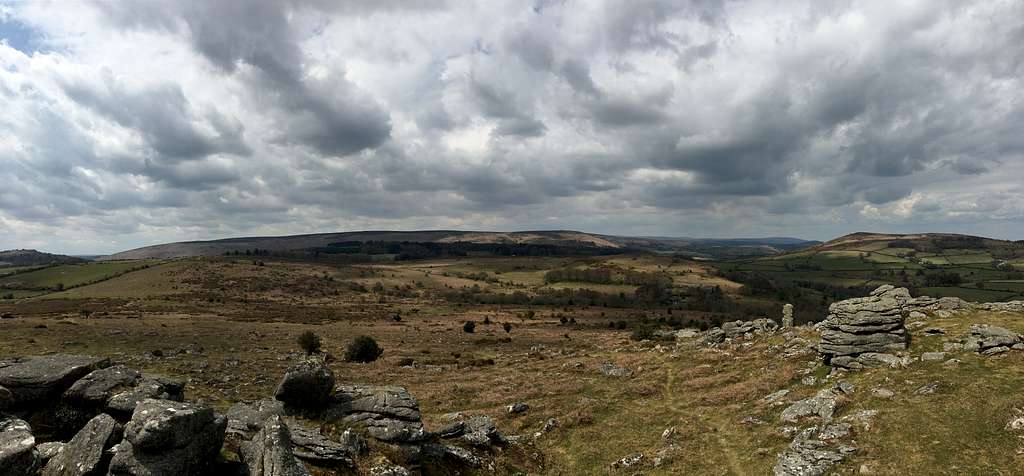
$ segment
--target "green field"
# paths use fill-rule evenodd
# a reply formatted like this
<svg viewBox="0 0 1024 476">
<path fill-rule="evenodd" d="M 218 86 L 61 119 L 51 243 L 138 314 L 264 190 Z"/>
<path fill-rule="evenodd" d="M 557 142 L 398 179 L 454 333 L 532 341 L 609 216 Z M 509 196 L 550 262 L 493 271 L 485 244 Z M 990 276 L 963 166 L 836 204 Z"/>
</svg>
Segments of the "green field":
<svg viewBox="0 0 1024 476">
<path fill-rule="evenodd" d="M 938 297 L 958 297 L 972 301 L 1004 301 L 1024 298 L 1024 278 L 1018 266 L 1024 259 L 1011 257 L 1021 249 L 940 249 L 932 248 L 922 251 L 907 247 L 888 247 L 888 242 L 871 242 L 837 249 L 816 249 L 770 257 L 724 261 L 715 263 L 727 278 L 744 283 L 749 293 L 796 301 L 812 306 L 816 300 L 827 302 L 864 292 L 881 284 L 892 284 L 910 288 L 914 294 L 923 294 Z M 1002 260 L 1009 264 L 999 265 Z"/>
<path fill-rule="evenodd" d="M 97 282 L 137 269 L 149 266 L 159 262 L 154 260 L 146 261 L 117 261 L 53 266 L 38 270 L 7 276 L 0 278 L 0 291 L 11 292 L 16 290 L 38 292 L 60 290 Z"/>
</svg>

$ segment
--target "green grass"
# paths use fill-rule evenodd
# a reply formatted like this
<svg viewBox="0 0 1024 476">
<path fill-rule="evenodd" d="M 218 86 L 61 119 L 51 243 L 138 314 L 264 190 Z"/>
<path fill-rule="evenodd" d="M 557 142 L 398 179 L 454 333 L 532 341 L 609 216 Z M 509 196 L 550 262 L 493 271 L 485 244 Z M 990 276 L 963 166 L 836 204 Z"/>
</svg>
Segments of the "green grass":
<svg viewBox="0 0 1024 476">
<path fill-rule="evenodd" d="M 64 288 L 68 288 L 102 280 L 148 264 L 152 264 L 156 261 L 112 261 L 110 262 L 95 262 L 82 264 L 54 266 L 39 270 L 6 277 L 0 280 L 0 288 L 31 290 L 57 289 L 61 284 Z"/>
</svg>

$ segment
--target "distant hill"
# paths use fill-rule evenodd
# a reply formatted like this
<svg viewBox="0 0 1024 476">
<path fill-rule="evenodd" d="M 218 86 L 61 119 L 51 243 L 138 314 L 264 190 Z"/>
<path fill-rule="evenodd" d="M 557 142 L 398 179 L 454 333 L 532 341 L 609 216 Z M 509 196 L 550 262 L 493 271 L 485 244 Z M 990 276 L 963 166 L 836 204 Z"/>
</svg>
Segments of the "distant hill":
<svg viewBox="0 0 1024 476">
<path fill-rule="evenodd" d="M 69 256 L 41 252 L 34 250 L 20 249 L 22 250 L 8 250 L 0 251 L 0 267 L 31 266 L 36 266 L 52 264 L 69 264 L 86 262 L 88 260 Z"/>
<path fill-rule="evenodd" d="M 594 234 L 568 230 L 500 232 L 440 230 L 426 231 L 366 231 L 267 237 L 246 237 L 204 241 L 181 242 L 149 246 L 117 253 L 101 259 L 140 259 L 209 256 L 215 256 L 251 250 L 260 250 L 276 253 L 299 250 L 321 250 L 338 244 L 359 243 L 418 243 L 442 245 L 474 244 L 483 249 L 485 245 L 556 248 L 566 253 L 577 251 L 584 253 L 613 253 L 633 250 L 672 253 L 682 253 L 709 258 L 771 255 L 819 243 L 792 238 L 742 239 L 732 240 L 648 237 L 628 237 Z"/>
<path fill-rule="evenodd" d="M 964 250 L 982 250 L 1019 249 L 1023 241 L 1012 241 L 960 234 L 944 233 L 890 234 L 867 232 L 856 232 L 828 241 L 808 250 L 809 251 L 827 251 L 858 250 L 866 247 L 905 248 L 926 252 L 955 249 Z"/>
</svg>

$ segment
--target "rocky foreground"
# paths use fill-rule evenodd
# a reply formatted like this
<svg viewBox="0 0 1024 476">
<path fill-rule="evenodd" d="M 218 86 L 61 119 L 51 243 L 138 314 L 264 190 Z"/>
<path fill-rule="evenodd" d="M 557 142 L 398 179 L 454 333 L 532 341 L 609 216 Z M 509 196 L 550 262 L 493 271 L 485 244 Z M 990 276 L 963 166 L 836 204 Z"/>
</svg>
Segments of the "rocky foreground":
<svg viewBox="0 0 1024 476">
<path fill-rule="evenodd" d="M 785 406 L 779 416 L 780 432 L 793 438 L 788 450 L 779 454 L 772 472 L 777 476 L 818 476 L 830 473 L 837 464 L 858 451 L 852 438 L 856 432 L 870 430 L 879 411 L 864 410 L 840 416 L 840 409 L 854 392 L 865 392 L 843 379 L 847 372 L 875 368 L 903 369 L 917 362 L 939 362 L 952 367 L 960 363 L 953 352 L 975 352 L 985 357 L 1024 349 L 1024 336 L 1002 327 L 979 323 L 971 324 L 968 336 L 944 340 L 943 351 L 924 352 L 915 358 L 910 354 L 911 328 L 919 329 L 926 336 L 946 334 L 941 328 L 927 327 L 927 320 L 934 317 L 948 318 L 979 311 L 1003 313 L 1024 313 L 1024 302 L 974 303 L 955 298 L 912 297 L 907 289 L 884 285 L 871 292 L 868 296 L 841 301 L 831 304 L 827 318 L 812 327 L 821 337 L 815 345 L 789 331 L 784 332 L 788 353 L 816 352 L 821 362 L 832 369 L 822 380 L 831 383 L 809 397 L 792 402 L 785 400 L 792 390 L 783 389 L 764 397 L 761 402 L 773 406 Z M 719 347 L 759 338 L 774 332 L 777 326 L 769 319 L 759 319 L 754 321 L 729 323 L 704 333 L 698 342 L 706 347 Z M 913 391 L 918 395 L 928 395 L 940 390 L 940 382 L 929 382 Z M 882 400 L 893 398 L 894 392 L 882 387 L 870 388 L 871 397 Z M 1024 417 L 1018 416 L 1006 426 L 1012 430 L 1024 429 Z M 818 380 L 809 374 L 800 385 L 818 386 Z M 868 465 L 858 469 L 860 474 L 875 474 Z"/>
<path fill-rule="evenodd" d="M 454 472 L 487 466 L 486 451 L 507 442 L 488 417 L 452 415 L 450 424 L 433 433 L 423 427 L 417 400 L 403 388 L 336 384 L 334 375 L 322 358 L 309 357 L 284 375 L 273 399 L 235 404 L 223 415 L 202 404 L 183 401 L 184 384 L 171 379 L 145 375 L 98 357 L 59 354 L 0 360 L 0 476 L 173 475 L 253 475 L 364 474 L 397 476 L 415 473 L 425 460 Z"/>
</svg>

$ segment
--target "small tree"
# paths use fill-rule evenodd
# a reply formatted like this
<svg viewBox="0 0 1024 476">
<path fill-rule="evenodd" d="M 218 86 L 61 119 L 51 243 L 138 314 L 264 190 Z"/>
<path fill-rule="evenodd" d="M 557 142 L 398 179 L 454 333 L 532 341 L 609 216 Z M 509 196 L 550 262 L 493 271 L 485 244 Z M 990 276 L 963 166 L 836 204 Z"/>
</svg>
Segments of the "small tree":
<svg viewBox="0 0 1024 476">
<path fill-rule="evenodd" d="M 355 338 L 347 347 L 345 353 L 345 360 L 349 362 L 357 362 L 366 363 L 376 361 L 383 353 L 383 348 L 379 346 L 375 340 L 368 336 L 363 335 Z"/>
<path fill-rule="evenodd" d="M 463 327 L 463 331 L 467 333 L 474 333 L 476 324 L 472 321 L 468 321 L 464 323 Z"/>
<path fill-rule="evenodd" d="M 320 351 L 322 343 L 320 337 L 315 333 L 311 331 L 305 331 L 297 337 L 297 342 L 301 349 L 308 355 L 314 354 Z"/>
<path fill-rule="evenodd" d="M 501 325 L 506 333 L 510 333 L 512 329 L 512 325 L 513 324 L 506 322 Z"/>
</svg>

